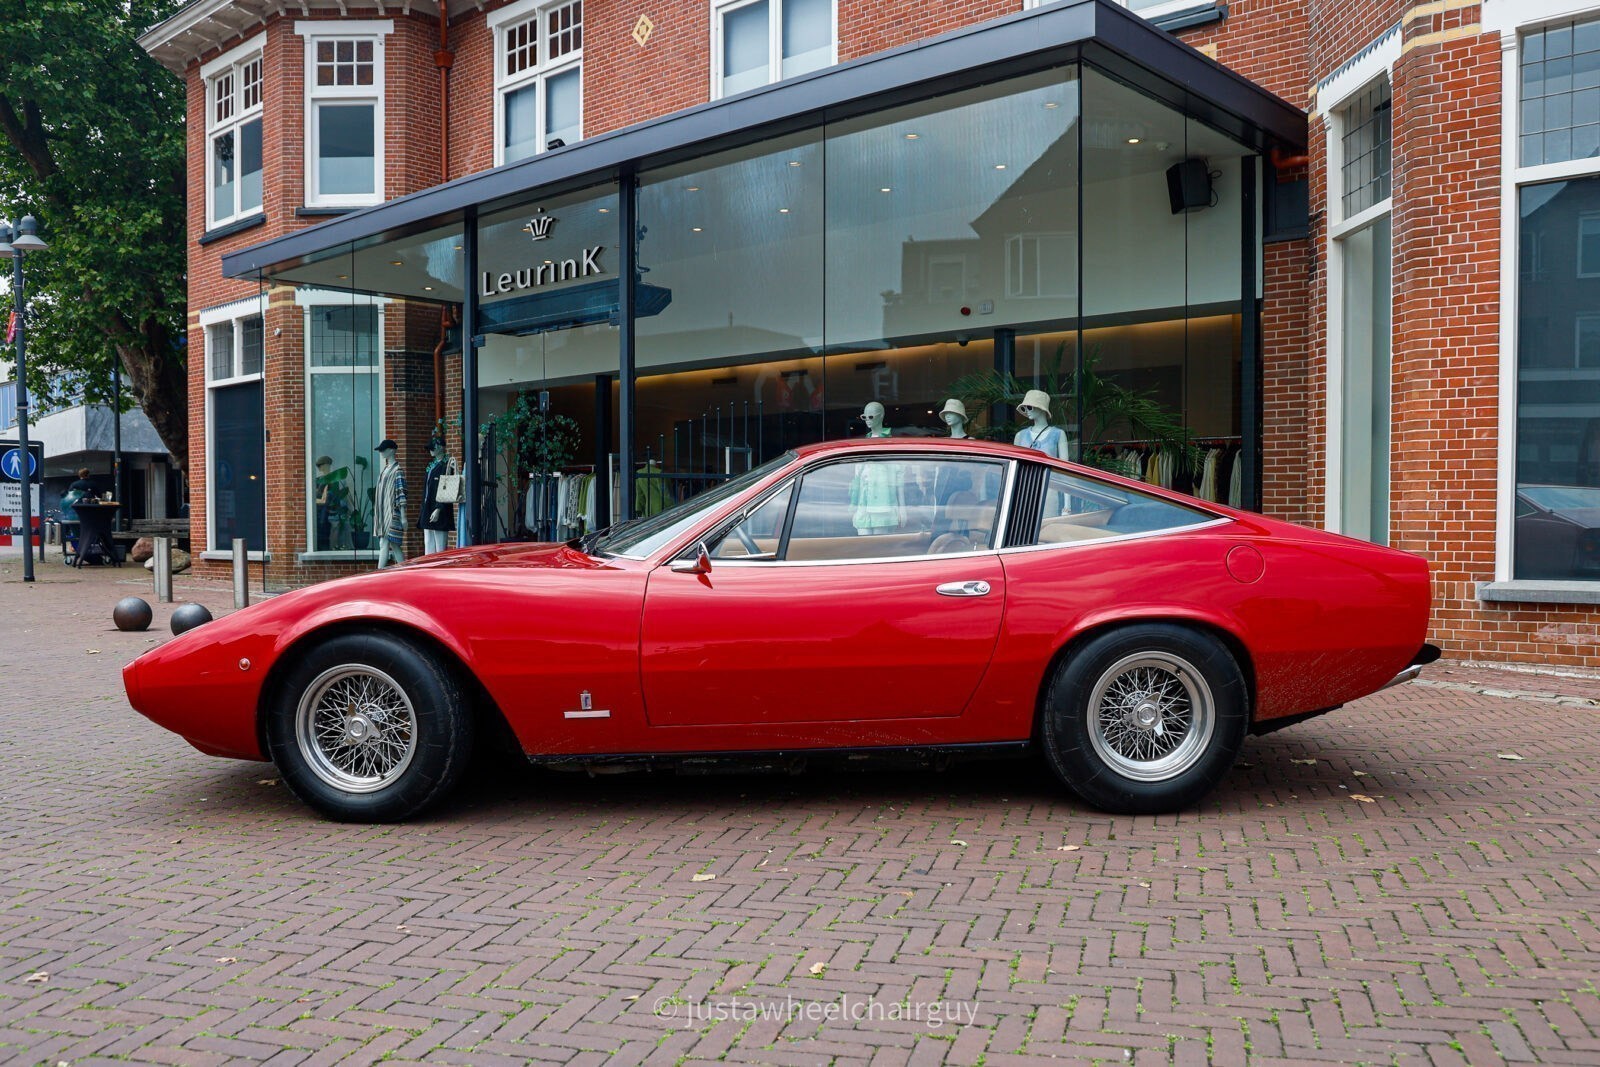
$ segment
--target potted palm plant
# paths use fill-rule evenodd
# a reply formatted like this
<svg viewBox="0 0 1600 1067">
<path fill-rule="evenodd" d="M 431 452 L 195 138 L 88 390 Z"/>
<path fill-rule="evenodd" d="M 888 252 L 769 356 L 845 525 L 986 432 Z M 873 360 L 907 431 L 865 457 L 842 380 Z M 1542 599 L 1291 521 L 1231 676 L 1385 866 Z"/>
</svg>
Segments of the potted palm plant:
<svg viewBox="0 0 1600 1067">
<path fill-rule="evenodd" d="M 1099 350 L 1089 349 L 1078 367 L 1067 366 L 1067 346 L 1064 341 L 1057 348 L 1052 366 L 1039 384 L 998 370 L 987 370 L 962 377 L 951 388 L 971 412 L 992 412 L 999 409 L 1012 414 L 1028 389 L 1041 388 L 1051 396 L 1053 410 L 1076 415 L 1078 422 L 1077 438 L 1080 463 L 1114 473 L 1138 477 L 1140 473 L 1127 468 L 1117 457 L 1118 449 L 1104 443 L 1116 437 L 1145 441 L 1173 456 L 1180 469 L 1191 472 L 1199 465 L 1201 454 L 1178 417 L 1149 394 L 1123 386 L 1098 372 Z M 1008 442 L 1023 424 L 1013 418 L 976 428 L 973 435 Z"/>
</svg>

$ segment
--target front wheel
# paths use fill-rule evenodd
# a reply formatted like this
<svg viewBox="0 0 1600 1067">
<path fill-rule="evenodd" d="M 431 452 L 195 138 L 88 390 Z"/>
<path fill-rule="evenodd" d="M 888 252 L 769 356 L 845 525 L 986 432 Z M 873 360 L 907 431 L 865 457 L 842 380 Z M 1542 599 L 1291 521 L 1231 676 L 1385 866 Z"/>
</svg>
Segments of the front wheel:
<svg viewBox="0 0 1600 1067">
<path fill-rule="evenodd" d="M 1125 627 L 1095 637 L 1061 663 L 1046 695 L 1041 725 L 1044 752 L 1057 777 L 1087 802 L 1110 813 L 1132 814 L 1168 812 L 1191 806 L 1212 790 L 1235 761 L 1248 729 L 1249 699 L 1242 673 L 1228 649 L 1208 634 L 1177 625 L 1152 623 Z"/>
<path fill-rule="evenodd" d="M 342 634 L 316 646 L 300 659 L 279 685 L 265 725 L 269 752 L 287 785 L 310 806 L 327 817 L 342 821 L 388 822 L 406 819 L 437 801 L 456 784 L 470 756 L 473 740 L 472 719 L 455 673 L 430 650 L 388 633 Z"/>
</svg>

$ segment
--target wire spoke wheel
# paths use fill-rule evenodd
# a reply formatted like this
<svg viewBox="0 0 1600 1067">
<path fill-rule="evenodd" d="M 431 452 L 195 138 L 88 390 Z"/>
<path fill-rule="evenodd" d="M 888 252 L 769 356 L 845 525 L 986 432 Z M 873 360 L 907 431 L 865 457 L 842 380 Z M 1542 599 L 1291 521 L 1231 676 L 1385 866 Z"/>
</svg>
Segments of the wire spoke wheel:
<svg viewBox="0 0 1600 1067">
<path fill-rule="evenodd" d="M 391 785 L 404 775 L 417 752 L 418 722 L 411 700 L 398 682 L 382 670 L 367 664 L 342 664 L 323 671 L 303 691 L 295 716 L 295 740 L 300 753 L 315 777 L 342 793 L 372 793 Z"/>
<path fill-rule="evenodd" d="M 1201 671 L 1181 655 L 1165 650 L 1149 650 L 1124 657 L 1107 668 L 1092 687 L 1086 709 L 1089 740 L 1094 752 L 1116 773 L 1141 782 L 1163 782 L 1183 774 L 1206 754 L 1217 723 L 1212 691 Z"/>
</svg>

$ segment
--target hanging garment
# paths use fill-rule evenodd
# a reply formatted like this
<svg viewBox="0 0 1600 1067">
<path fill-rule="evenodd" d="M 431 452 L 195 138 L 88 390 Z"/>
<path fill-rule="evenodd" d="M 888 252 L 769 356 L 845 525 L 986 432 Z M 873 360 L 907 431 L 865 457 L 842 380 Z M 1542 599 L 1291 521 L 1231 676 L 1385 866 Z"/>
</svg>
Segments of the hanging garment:
<svg viewBox="0 0 1600 1067">
<path fill-rule="evenodd" d="M 883 462 L 868 462 L 860 465 L 852 482 L 850 502 L 854 509 L 852 524 L 858 532 L 865 534 L 899 527 L 904 521 L 902 505 L 902 477 L 899 464 Z"/>
<path fill-rule="evenodd" d="M 1203 465 L 1203 472 L 1201 481 L 1196 493 L 1198 497 L 1208 500 L 1216 500 L 1217 465 L 1220 454 L 1219 449 L 1211 449 L 1206 454 Z"/>
<path fill-rule="evenodd" d="M 634 514 L 639 517 L 651 516 L 665 509 L 669 505 L 665 479 L 660 467 L 653 461 L 639 468 L 636 474 L 634 490 Z"/>
<path fill-rule="evenodd" d="M 1228 498 L 1229 505 L 1236 508 L 1242 507 L 1242 452 L 1235 455 L 1230 482 Z"/>
<path fill-rule="evenodd" d="M 374 497 L 373 532 L 375 538 L 385 540 L 393 546 L 401 545 L 405 528 L 406 485 L 403 472 L 398 462 L 388 462 L 383 467 L 379 475 Z"/>
</svg>

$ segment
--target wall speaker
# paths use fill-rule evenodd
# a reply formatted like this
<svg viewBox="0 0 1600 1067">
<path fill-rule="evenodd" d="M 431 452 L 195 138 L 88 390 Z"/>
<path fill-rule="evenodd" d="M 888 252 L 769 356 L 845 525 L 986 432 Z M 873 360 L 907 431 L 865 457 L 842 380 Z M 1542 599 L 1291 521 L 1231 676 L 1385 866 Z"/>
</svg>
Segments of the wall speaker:
<svg viewBox="0 0 1600 1067">
<path fill-rule="evenodd" d="M 1206 162 L 1201 159 L 1188 159 L 1173 165 L 1166 172 L 1167 183 L 1171 210 L 1174 215 L 1199 210 L 1210 206 L 1212 202 L 1212 185 Z"/>
</svg>

